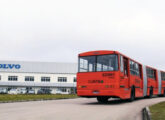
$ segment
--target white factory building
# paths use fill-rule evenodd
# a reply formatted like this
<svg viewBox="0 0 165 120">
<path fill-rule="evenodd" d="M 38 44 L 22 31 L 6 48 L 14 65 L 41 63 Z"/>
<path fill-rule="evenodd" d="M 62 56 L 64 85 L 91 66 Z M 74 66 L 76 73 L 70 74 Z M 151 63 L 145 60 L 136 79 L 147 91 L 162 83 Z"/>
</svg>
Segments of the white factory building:
<svg viewBox="0 0 165 120">
<path fill-rule="evenodd" d="M 21 89 L 32 90 L 37 94 L 38 91 L 41 90 L 51 90 L 51 93 L 54 94 L 68 94 L 75 93 L 76 91 L 76 82 L 77 64 L 75 63 L 66 63 L 46 62 L 36 62 L 16 61 L 0 61 L 0 89 L 7 89 L 7 91 L 10 91 L 12 89 L 17 89 L 15 90 Z"/>
</svg>

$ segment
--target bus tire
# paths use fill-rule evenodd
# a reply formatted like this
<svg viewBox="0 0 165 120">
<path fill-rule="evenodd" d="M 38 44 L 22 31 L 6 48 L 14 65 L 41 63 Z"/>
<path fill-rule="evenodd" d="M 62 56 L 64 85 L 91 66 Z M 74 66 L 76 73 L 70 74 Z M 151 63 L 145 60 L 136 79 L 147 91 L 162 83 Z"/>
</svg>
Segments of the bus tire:
<svg viewBox="0 0 165 120">
<path fill-rule="evenodd" d="M 130 99 L 128 100 L 131 102 L 135 100 L 135 90 L 133 86 L 131 89 Z"/>
<path fill-rule="evenodd" d="M 165 97 L 165 88 L 162 96 Z"/>
<path fill-rule="evenodd" d="M 97 96 L 97 101 L 100 103 L 107 103 L 109 98 L 109 97 L 104 96 L 106 97 L 99 96 L 98 98 Z"/>
<path fill-rule="evenodd" d="M 152 98 L 153 94 L 153 87 L 151 87 L 150 90 L 149 94 L 149 98 Z"/>
</svg>

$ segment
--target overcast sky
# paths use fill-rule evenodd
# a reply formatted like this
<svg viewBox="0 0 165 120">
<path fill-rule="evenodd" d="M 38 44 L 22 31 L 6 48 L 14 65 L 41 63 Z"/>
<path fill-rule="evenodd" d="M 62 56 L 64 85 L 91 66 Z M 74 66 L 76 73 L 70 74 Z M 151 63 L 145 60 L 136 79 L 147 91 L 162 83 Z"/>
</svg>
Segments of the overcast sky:
<svg viewBox="0 0 165 120">
<path fill-rule="evenodd" d="M 116 50 L 144 64 L 159 68 L 165 70 L 165 9 L 165 0 L 89 0 L 0 0 L 0 60 L 13 60 L 36 61 L 68 62 L 77 62 L 77 57 L 78 53 L 94 50 Z"/>
</svg>

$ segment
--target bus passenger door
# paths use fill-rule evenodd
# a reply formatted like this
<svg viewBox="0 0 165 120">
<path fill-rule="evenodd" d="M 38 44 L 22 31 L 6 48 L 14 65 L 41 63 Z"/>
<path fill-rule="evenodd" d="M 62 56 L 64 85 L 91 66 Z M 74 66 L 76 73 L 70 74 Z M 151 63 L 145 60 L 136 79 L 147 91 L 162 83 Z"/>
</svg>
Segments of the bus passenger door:
<svg viewBox="0 0 165 120">
<path fill-rule="evenodd" d="M 122 59 L 124 60 L 124 74 L 125 84 L 125 88 L 129 88 L 129 84 L 128 86 L 129 83 L 128 80 L 129 82 L 128 77 L 129 79 L 128 74 L 128 59 L 126 58 Z"/>
<path fill-rule="evenodd" d="M 120 80 L 120 88 L 124 87 L 122 88 L 128 88 L 129 87 L 128 84 L 129 83 L 128 80 L 128 59 L 126 57 L 120 56 L 120 69 L 121 73 Z"/>
<path fill-rule="evenodd" d="M 143 78 L 142 73 L 142 65 L 139 65 L 139 69 L 140 81 L 140 88 L 142 91 L 143 93 L 143 80 L 142 76 Z"/>
</svg>

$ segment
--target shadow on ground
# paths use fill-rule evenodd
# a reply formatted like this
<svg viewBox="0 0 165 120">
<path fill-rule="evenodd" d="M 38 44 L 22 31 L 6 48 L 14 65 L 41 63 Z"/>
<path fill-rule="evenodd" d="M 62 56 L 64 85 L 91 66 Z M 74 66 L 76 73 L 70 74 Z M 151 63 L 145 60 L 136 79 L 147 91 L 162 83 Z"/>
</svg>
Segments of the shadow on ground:
<svg viewBox="0 0 165 120">
<path fill-rule="evenodd" d="M 152 98 L 137 98 L 132 102 L 131 102 L 128 100 L 122 100 L 117 98 L 115 99 L 116 98 L 113 98 L 109 99 L 110 100 L 106 103 L 98 103 L 96 99 L 96 102 L 85 103 L 83 104 L 90 105 L 118 105 L 123 104 L 136 102 L 141 100 L 150 99 Z M 152 99 L 159 98 L 157 97 L 153 97 Z M 89 97 L 89 99 L 90 99 L 90 98 Z"/>
</svg>

